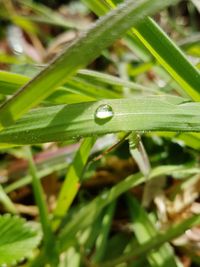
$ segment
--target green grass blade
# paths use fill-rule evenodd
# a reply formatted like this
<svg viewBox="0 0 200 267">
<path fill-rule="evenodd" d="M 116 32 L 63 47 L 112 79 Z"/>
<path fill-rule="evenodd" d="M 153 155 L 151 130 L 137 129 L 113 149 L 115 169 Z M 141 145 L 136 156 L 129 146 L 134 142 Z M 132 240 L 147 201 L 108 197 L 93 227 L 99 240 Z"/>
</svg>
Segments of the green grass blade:
<svg viewBox="0 0 200 267">
<path fill-rule="evenodd" d="M 60 100 L 63 96 L 62 103 L 69 103 L 67 96 L 72 93 L 75 97 L 75 94 L 83 96 L 87 96 L 89 98 L 83 98 L 83 102 L 84 100 L 89 101 L 97 99 L 108 98 L 118 98 L 122 96 L 122 92 L 118 91 L 110 90 L 101 86 L 97 86 L 93 83 L 87 81 L 86 77 L 93 76 L 89 73 L 83 75 L 86 79 L 80 79 L 76 77 L 72 78 L 69 78 L 67 82 L 62 87 L 58 87 L 45 101 L 48 102 L 52 100 L 52 102 L 58 101 L 58 97 Z M 17 90 L 27 82 L 30 81 L 30 78 L 24 75 L 17 74 L 4 71 L 0 71 L 0 92 L 4 95 L 10 95 L 14 94 Z M 147 88 L 134 83 L 129 83 L 128 86 L 135 90 L 146 90 L 150 92 L 156 92 L 156 90 Z M 116 80 L 113 78 L 115 82 L 115 86 L 118 82 L 118 79 Z M 121 81 L 121 84 L 126 83 L 123 81 Z M 109 78 L 110 83 L 111 85 L 110 76 Z M 114 83 L 112 80 L 112 85 Z"/>
<path fill-rule="evenodd" d="M 151 60 L 151 56 L 146 49 L 142 43 L 130 32 L 125 35 L 124 39 L 126 42 L 126 43 L 134 53 L 136 53 L 142 60 L 147 61 Z M 109 12 L 112 6 L 113 9 L 115 6 L 112 1 L 106 0 L 108 1 L 91 0 L 82 0 L 83 3 L 98 16 L 102 16 Z"/>
<path fill-rule="evenodd" d="M 5 71 L 0 71 L 0 93 L 3 94 L 7 95 L 11 95 L 18 89 L 30 80 L 30 78 L 24 75 L 23 75 L 12 73 Z"/>
<path fill-rule="evenodd" d="M 0 144 L 13 144 L 17 145 L 30 144 L 34 144 L 55 141 L 62 141 L 74 138 L 79 138 L 83 136 L 99 135 L 123 131 L 167 131 L 190 132 L 200 132 L 200 104 L 191 102 L 184 103 L 185 99 L 173 96 L 151 96 L 147 97 L 138 97 L 127 99 L 105 100 L 97 102 L 92 102 L 68 105 L 63 105 L 39 109 L 32 111 L 26 115 L 15 124 L 6 129 L 0 133 Z M 97 119 L 96 114 L 97 110 L 103 105 L 107 105 L 112 109 L 113 117 L 106 119 Z"/>
<path fill-rule="evenodd" d="M 110 90 L 103 87 L 87 81 L 75 77 L 65 83 L 65 87 L 70 91 L 74 93 L 79 93 L 79 94 L 88 96 L 94 99 L 111 98 L 120 98 L 122 97 L 122 93 L 120 92 L 114 92 L 114 90 Z"/>
<path fill-rule="evenodd" d="M 85 249 L 85 254 L 89 255 L 93 250 L 94 248 L 95 243 L 99 234 L 99 229 L 100 229 L 102 224 L 102 220 L 103 212 L 100 212 L 99 216 L 93 221 L 91 225 L 90 225 L 85 229 L 82 232 L 80 238 L 79 245 L 84 247 Z"/>
<path fill-rule="evenodd" d="M 141 0 L 136 2 L 131 0 L 127 0 L 123 5 L 119 5 L 116 9 L 112 11 L 102 19 L 100 20 L 77 40 L 74 42 L 46 68 L 27 84 L 12 98 L 5 103 L 0 109 L 0 130 L 14 123 L 14 121 L 20 117 L 32 107 L 36 105 L 53 92 L 55 88 L 63 84 L 67 80 L 69 76 L 73 74 L 80 68 L 88 64 L 97 57 L 98 57 L 101 52 L 110 45 L 131 27 L 139 23 L 145 16 L 150 15 L 163 8 L 179 1 L 173 0 L 168 0 L 164 1 L 156 0 Z"/>
<path fill-rule="evenodd" d="M 131 240 L 132 238 L 131 236 L 120 232 L 121 233 L 112 234 L 114 235 L 110 236 L 109 240 L 108 240 L 106 252 L 104 256 L 104 261 L 105 261 L 109 260 L 114 259 L 120 255 L 124 253 L 124 251 L 125 251 L 130 248 L 130 249 L 132 248 L 132 244 Z M 131 267 L 130 265 L 129 267 Z"/>
<path fill-rule="evenodd" d="M 96 99 L 105 98 L 119 98 L 122 94 L 122 90 L 119 89 L 115 91 L 112 91 L 104 88 L 105 86 L 112 85 L 116 87 L 127 87 L 133 90 L 133 92 L 140 92 L 157 93 L 159 92 L 157 88 L 151 88 L 141 85 L 137 83 L 131 82 L 108 74 L 90 70 L 80 70 L 74 78 L 69 78 L 65 85 L 57 88 L 55 92 L 51 96 L 46 99 L 55 98 L 62 92 L 60 91 L 65 91 L 65 93 L 69 92 L 83 95 L 90 96 Z M 0 93 L 6 95 L 11 95 L 15 93 L 21 86 L 25 85 L 26 82 L 30 81 L 30 78 L 24 75 L 17 74 L 9 72 L 4 71 L 0 71 Z M 95 86 L 96 82 L 102 85 L 100 87 L 96 85 Z"/>
<path fill-rule="evenodd" d="M 96 72 L 98 71 L 84 70 L 79 70 L 76 76 L 86 79 L 88 78 L 91 82 L 99 82 L 106 85 L 110 85 L 126 87 L 131 89 L 134 91 L 154 93 L 159 93 L 158 88 L 152 88 L 145 86 L 139 84 L 131 81 L 131 82 L 127 80 L 104 73 Z"/>
<path fill-rule="evenodd" d="M 49 216 L 47 208 L 44 197 L 44 193 L 38 177 L 37 175 L 37 171 L 33 160 L 31 151 L 29 147 L 26 147 L 27 157 L 29 163 L 30 171 L 30 172 L 32 176 L 32 182 L 34 194 L 38 208 L 39 208 L 40 219 L 43 231 L 44 237 L 44 241 L 46 257 L 48 254 L 48 262 L 50 262 L 52 267 L 57 266 L 58 258 L 57 259 L 58 256 L 56 251 L 54 235 L 53 234 L 50 223 Z"/>
<path fill-rule="evenodd" d="M 71 93 L 70 93 L 65 89 L 63 90 L 59 90 L 49 96 L 43 103 L 43 104 L 48 106 L 53 104 L 57 105 L 64 104 L 72 104 L 85 102 L 94 101 L 94 99 L 95 98 L 84 95 Z"/>
<path fill-rule="evenodd" d="M 40 183 L 37 175 L 37 171 L 34 163 L 33 160 L 31 151 L 29 147 L 26 147 L 26 152 L 30 168 L 30 172 L 32 176 L 32 180 L 34 193 L 36 200 L 36 204 L 37 202 L 40 211 L 41 221 L 43 227 L 43 231 L 46 237 L 48 234 L 51 230 L 50 229 L 50 225 L 48 219 L 48 213 L 44 197 L 44 193 Z"/>
<path fill-rule="evenodd" d="M 26 59 L 23 60 L 25 61 L 22 61 L 18 58 L 15 56 L 9 55 L 5 53 L 1 52 L 0 53 L 0 61 L 1 63 L 12 64 L 22 64 L 31 63 Z"/>
<path fill-rule="evenodd" d="M 76 154 L 72 163 L 67 172 L 65 179 L 58 197 L 56 208 L 54 212 L 53 228 L 56 229 L 59 225 L 63 218 L 66 214 L 79 189 L 81 180 L 81 176 L 82 176 L 85 165 L 87 162 L 91 149 L 94 144 L 95 140 L 95 138 L 88 138 L 84 140 Z"/>
<path fill-rule="evenodd" d="M 200 73 L 197 68 L 192 65 L 183 53 L 162 30 L 151 18 L 145 18 L 143 22 L 136 26 L 136 27 L 133 31 L 155 57 L 162 66 L 169 72 L 176 82 L 180 84 L 181 88 L 195 101 L 200 101 Z M 158 43 L 158 39 L 160 40 Z"/>
<path fill-rule="evenodd" d="M 105 1 L 92 0 L 92 1 L 85 0 L 81 0 L 84 4 L 88 6 L 93 12 L 99 16 L 103 16 L 104 15 L 108 12 L 109 12 L 110 8 L 109 7 Z"/>
</svg>

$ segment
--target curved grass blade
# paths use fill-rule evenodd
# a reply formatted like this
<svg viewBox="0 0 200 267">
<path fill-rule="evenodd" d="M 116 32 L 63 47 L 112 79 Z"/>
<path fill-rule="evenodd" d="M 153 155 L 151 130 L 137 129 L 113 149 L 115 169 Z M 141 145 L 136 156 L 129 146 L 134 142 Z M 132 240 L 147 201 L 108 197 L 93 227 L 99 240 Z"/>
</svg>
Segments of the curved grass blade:
<svg viewBox="0 0 200 267">
<path fill-rule="evenodd" d="M 170 4 L 178 2 L 178 0 L 168 0 L 164 1 L 156 0 L 143 0 L 137 1 L 127 0 L 124 4 L 120 5 L 114 10 L 110 12 L 106 16 L 101 19 L 91 28 L 87 32 L 82 34 L 80 38 L 74 42 L 46 68 L 27 84 L 12 98 L 5 103 L 0 109 L 0 129 L 7 127 L 20 117 L 32 107 L 36 105 L 53 92 L 54 89 L 67 81 L 68 77 L 76 72 L 80 68 L 88 64 L 97 57 L 98 57 L 102 50 L 110 45 L 131 27 L 139 23 L 145 16 L 150 15 Z"/>
</svg>

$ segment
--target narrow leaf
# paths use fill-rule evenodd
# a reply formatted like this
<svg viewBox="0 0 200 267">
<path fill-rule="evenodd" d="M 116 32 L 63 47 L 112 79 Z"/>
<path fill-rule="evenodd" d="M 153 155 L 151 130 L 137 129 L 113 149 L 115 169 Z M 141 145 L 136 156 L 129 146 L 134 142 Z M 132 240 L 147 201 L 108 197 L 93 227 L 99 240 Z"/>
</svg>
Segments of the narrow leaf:
<svg viewBox="0 0 200 267">
<path fill-rule="evenodd" d="M 58 198 L 56 208 L 54 212 L 53 228 L 56 229 L 59 225 L 62 219 L 67 212 L 78 191 L 79 187 L 80 187 L 81 177 L 90 152 L 93 145 L 95 141 L 95 138 L 89 138 L 85 139 L 77 152 L 73 161 L 69 168 L 60 192 Z"/>
<path fill-rule="evenodd" d="M 48 257 L 48 262 L 52 264 L 52 266 L 56 266 L 58 262 L 58 256 L 56 251 L 55 242 L 54 236 L 51 228 L 47 207 L 45 202 L 44 193 L 38 177 L 36 168 L 33 160 L 31 151 L 29 147 L 26 148 L 27 153 L 27 157 L 29 162 L 30 169 L 30 173 L 32 176 L 32 181 L 34 196 L 36 200 L 36 203 L 39 209 L 41 223 L 44 236 L 44 240 L 45 250 L 46 255 L 50 255 Z"/>
<path fill-rule="evenodd" d="M 151 96 L 147 97 L 138 97 L 126 99 L 104 100 L 97 102 L 92 102 L 68 105 L 63 105 L 39 109 L 32 111 L 26 115 L 15 124 L 6 129 L 0 133 L 0 144 L 13 144 L 17 145 L 28 144 L 34 144 L 55 141 L 63 141 L 68 139 L 77 138 L 94 135 L 99 135 L 123 131 L 166 131 L 191 132 L 200 131 L 200 104 L 192 102 L 185 102 L 185 99 L 173 96 Z"/>
</svg>

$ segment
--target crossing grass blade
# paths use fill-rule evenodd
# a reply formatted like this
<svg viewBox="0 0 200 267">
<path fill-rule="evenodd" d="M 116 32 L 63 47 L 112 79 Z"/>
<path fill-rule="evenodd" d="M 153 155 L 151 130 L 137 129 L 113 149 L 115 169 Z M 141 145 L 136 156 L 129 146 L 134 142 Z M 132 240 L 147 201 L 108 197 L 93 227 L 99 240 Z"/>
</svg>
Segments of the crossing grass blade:
<svg viewBox="0 0 200 267">
<path fill-rule="evenodd" d="M 74 138 L 84 137 L 94 135 L 99 135 L 123 131 L 157 131 L 200 132 L 200 103 L 188 102 L 183 98 L 172 96 L 149 96 L 147 97 L 138 97 L 127 99 L 117 99 L 67 105 L 62 105 L 37 109 L 32 111 L 27 114 L 15 124 L 9 127 L 0 133 L 0 144 L 13 144 L 17 145 L 30 144 L 35 144 L 54 141 L 62 141 Z M 97 109 L 103 105 L 108 105 L 112 110 L 113 116 L 107 119 L 99 120 L 96 116 Z"/>
<path fill-rule="evenodd" d="M 145 61 L 149 61 L 151 60 L 151 56 L 143 45 L 137 37 L 133 37 L 135 36 L 130 32 L 129 32 L 125 34 L 124 39 L 129 48 L 136 54 L 138 55 L 138 57 Z M 109 12 L 109 11 L 111 8 L 115 8 L 115 4 L 111 1 L 107 0 L 108 1 L 88 0 L 81 0 L 85 5 L 97 15 L 100 16 L 102 16 Z"/>
<path fill-rule="evenodd" d="M 163 8 L 173 3 L 179 2 L 175 0 L 158 1 L 160 0 L 141 0 L 136 2 L 131 0 L 127 0 L 124 4 L 119 6 L 97 22 L 96 24 L 85 33 L 83 33 L 79 39 L 75 41 L 47 67 L 28 83 L 0 108 L 0 129 L 7 127 L 13 123 L 32 107 L 36 105 L 49 95 L 59 86 L 66 82 L 69 76 L 73 74 L 80 68 L 88 64 L 97 57 L 99 56 L 103 49 L 107 48 L 110 45 L 131 27 L 139 23 L 145 16 L 150 15 Z"/>
</svg>

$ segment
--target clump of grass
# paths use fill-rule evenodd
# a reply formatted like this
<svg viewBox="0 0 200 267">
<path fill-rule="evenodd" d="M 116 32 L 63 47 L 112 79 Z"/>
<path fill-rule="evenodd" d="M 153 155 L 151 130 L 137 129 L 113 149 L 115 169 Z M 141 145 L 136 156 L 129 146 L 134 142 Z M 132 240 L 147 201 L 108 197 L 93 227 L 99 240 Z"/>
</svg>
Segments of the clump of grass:
<svg viewBox="0 0 200 267">
<path fill-rule="evenodd" d="M 123 1 L 119 0 L 91 1 L 87 0 L 77 1 L 54 9 L 44 3 L 19 0 L 15 2 L 3 1 L 1 5 L 0 19 L 6 26 L 0 30 L 5 48 L 0 55 L 1 68 L 0 75 L 0 143 L 2 163 L 0 169 L 0 177 L 2 184 L 0 188 L 1 215 L 0 220 L 0 264 L 23 266 L 70 266 L 74 267 L 85 266 L 105 267 L 118 266 L 143 266 L 160 267 L 193 266 L 200 263 L 198 241 L 193 236 L 198 232 L 200 223 L 199 206 L 199 165 L 198 154 L 200 147 L 200 105 L 199 40 L 197 15 L 199 6 L 195 1 L 189 2 L 170 0 L 165 1 L 153 0 Z M 56 58 L 46 63 L 56 53 Z M 183 16 L 183 9 L 187 11 Z"/>
</svg>

